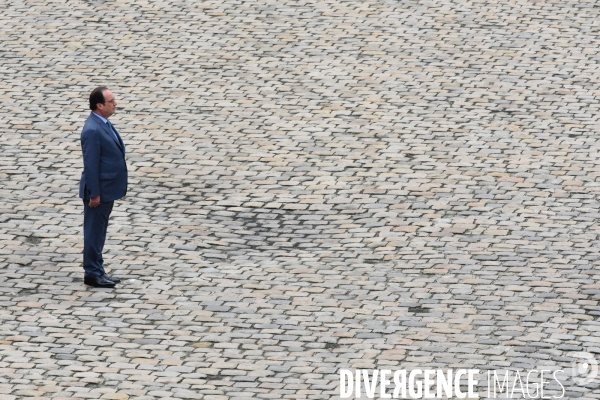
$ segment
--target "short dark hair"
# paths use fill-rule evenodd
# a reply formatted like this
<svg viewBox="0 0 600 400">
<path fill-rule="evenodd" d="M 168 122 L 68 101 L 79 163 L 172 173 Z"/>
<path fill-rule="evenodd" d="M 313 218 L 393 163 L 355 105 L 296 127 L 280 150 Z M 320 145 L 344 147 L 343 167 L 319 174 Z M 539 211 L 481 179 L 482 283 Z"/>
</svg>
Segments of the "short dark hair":
<svg viewBox="0 0 600 400">
<path fill-rule="evenodd" d="M 97 106 L 98 103 L 104 104 L 105 100 L 103 95 L 103 91 L 108 90 L 108 88 L 104 86 L 100 86 L 100 87 L 95 88 L 91 93 L 89 98 L 90 106 L 89 106 L 92 111 L 96 110 Z"/>
</svg>

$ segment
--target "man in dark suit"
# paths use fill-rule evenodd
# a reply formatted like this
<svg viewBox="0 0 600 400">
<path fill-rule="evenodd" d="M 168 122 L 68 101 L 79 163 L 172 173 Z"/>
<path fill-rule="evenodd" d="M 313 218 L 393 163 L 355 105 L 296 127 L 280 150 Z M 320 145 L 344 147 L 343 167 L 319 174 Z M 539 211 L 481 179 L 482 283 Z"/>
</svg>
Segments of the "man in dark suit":
<svg viewBox="0 0 600 400">
<path fill-rule="evenodd" d="M 81 134 L 81 143 L 84 168 L 81 178 L 79 190 L 79 196 L 83 199 L 84 207 L 84 248 L 83 253 L 84 283 L 91 286 L 113 288 L 121 279 L 108 276 L 105 271 L 103 265 L 102 251 L 104 246 L 108 224 L 114 201 L 125 196 L 127 189 L 127 169 L 125 159 L 125 147 L 121 138 L 108 119 L 115 112 L 117 104 L 113 95 L 107 87 L 98 87 L 92 91 L 89 97 L 91 113 L 86 121 Z"/>
</svg>

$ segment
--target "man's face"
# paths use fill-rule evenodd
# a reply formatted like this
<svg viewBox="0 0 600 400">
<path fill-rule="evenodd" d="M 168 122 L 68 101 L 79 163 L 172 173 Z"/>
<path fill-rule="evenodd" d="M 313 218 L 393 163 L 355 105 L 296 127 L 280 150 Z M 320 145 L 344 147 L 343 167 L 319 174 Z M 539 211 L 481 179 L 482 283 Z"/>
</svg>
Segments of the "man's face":
<svg viewBox="0 0 600 400">
<path fill-rule="evenodd" d="M 98 109 L 100 112 L 99 114 L 103 116 L 104 118 L 108 118 L 115 113 L 116 108 L 117 104 L 115 100 L 114 96 L 110 90 L 105 90 L 101 93 L 103 93 L 104 100 L 104 104 L 101 103 L 97 105 Z"/>
</svg>

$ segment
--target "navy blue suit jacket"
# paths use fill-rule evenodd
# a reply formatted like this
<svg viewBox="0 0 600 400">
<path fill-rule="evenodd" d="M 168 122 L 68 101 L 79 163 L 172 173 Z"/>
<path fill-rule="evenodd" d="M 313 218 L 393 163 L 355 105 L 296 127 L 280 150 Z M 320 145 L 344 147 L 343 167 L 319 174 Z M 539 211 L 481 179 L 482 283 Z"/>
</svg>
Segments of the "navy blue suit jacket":
<svg viewBox="0 0 600 400">
<path fill-rule="evenodd" d="M 83 156 L 84 170 L 81 177 L 79 192 L 79 196 L 85 200 L 100 196 L 102 202 L 114 201 L 125 196 L 127 189 L 127 169 L 125 159 L 125 147 L 121 138 L 118 134 L 116 138 L 111 131 L 110 127 L 92 112 L 86 121 L 81 134 L 81 144 Z"/>
</svg>

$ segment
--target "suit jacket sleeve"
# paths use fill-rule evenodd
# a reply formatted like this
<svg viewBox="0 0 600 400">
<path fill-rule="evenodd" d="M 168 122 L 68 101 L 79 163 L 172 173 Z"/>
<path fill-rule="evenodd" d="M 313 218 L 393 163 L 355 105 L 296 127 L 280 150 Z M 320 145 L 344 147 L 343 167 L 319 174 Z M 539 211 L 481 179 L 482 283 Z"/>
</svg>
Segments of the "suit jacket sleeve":
<svg viewBox="0 0 600 400">
<path fill-rule="evenodd" d="M 89 198 L 93 198 L 100 195 L 100 163 L 101 155 L 100 132 L 94 129 L 83 130 L 81 137 L 81 142 L 83 157 L 85 181 L 88 190 L 90 191 Z"/>
</svg>

